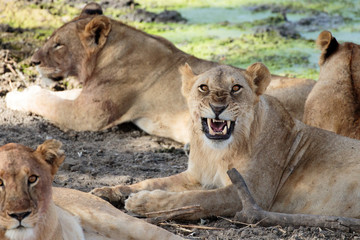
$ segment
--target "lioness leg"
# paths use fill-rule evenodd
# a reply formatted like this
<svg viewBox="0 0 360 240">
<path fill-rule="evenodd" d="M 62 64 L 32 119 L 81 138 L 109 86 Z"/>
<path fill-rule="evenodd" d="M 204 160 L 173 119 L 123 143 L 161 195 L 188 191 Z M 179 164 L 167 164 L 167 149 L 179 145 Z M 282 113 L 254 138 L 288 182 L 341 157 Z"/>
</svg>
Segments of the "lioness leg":
<svg viewBox="0 0 360 240">
<path fill-rule="evenodd" d="M 131 195 L 125 202 L 125 209 L 138 214 L 143 215 L 150 212 L 154 212 L 179 208 L 187 206 L 200 205 L 202 210 L 193 214 L 181 218 L 190 220 L 194 220 L 211 216 L 233 216 L 236 212 L 241 210 L 242 206 L 235 189 L 234 185 L 229 185 L 229 186 L 217 189 L 209 190 L 194 190 L 178 192 L 172 192 L 160 190 L 148 191 L 141 191 Z"/>
<path fill-rule="evenodd" d="M 111 187 L 105 187 L 93 189 L 91 192 L 93 194 L 109 201 L 114 205 L 119 207 L 123 206 L 126 198 L 132 193 L 136 193 L 143 190 L 147 190 L 150 191 L 158 189 L 173 192 L 179 192 L 188 190 L 201 189 L 201 184 L 188 172 L 186 171 L 179 174 L 167 177 L 161 178 L 148 179 L 135 184 L 129 185 L 119 185 Z"/>
<path fill-rule="evenodd" d="M 42 116 L 63 129 L 84 130 L 98 130 L 107 125 L 111 114 L 107 109 L 109 104 L 103 104 L 103 102 L 92 97 L 88 97 L 88 95 L 79 89 L 61 92 L 54 92 L 41 88 L 37 86 L 33 86 L 21 92 L 16 91 L 8 93 L 5 100 L 7 105 L 10 109 L 35 113 Z"/>
<path fill-rule="evenodd" d="M 106 202 L 90 194 L 71 189 L 59 188 L 53 188 L 53 198 L 56 205 L 79 217 L 86 237 L 86 239 L 165 239 L 183 239 L 165 230 L 128 215 L 116 209 Z"/>
</svg>

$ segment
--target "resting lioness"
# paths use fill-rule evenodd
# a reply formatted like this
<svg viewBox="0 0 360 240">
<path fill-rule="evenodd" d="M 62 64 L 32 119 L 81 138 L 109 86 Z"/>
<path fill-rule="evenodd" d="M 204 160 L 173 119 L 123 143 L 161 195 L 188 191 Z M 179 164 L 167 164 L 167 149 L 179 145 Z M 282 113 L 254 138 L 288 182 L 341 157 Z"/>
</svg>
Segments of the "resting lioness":
<svg viewBox="0 0 360 240">
<path fill-rule="evenodd" d="M 89 239 L 98 240 L 137 239 L 141 240 L 146 239 L 182 239 L 167 231 L 125 214 L 108 203 L 90 194 L 74 190 L 62 188 L 52 188 L 52 180 L 64 158 L 64 154 L 60 149 L 60 142 L 53 140 L 49 140 L 37 147 L 36 151 L 22 145 L 12 143 L 0 147 L 0 239 L 17 240 L 72 240 Z"/>
<path fill-rule="evenodd" d="M 339 44 L 329 31 L 323 31 L 318 37 L 317 44 L 322 50 L 319 62 L 320 70 L 319 79 L 306 101 L 303 121 L 307 124 L 328 130 L 348 137 L 360 139 L 360 45 L 348 42 Z"/>
<path fill-rule="evenodd" d="M 54 79 L 58 79 L 71 75 L 76 76 L 83 85 L 82 90 L 76 90 L 60 92 L 52 92 L 38 87 L 34 87 L 22 92 L 11 92 L 6 97 L 6 104 L 10 109 L 32 112 L 42 116 L 61 128 L 81 131 L 86 130 L 94 131 L 108 128 L 117 124 L 129 121 L 133 122 L 147 133 L 170 138 L 183 143 L 189 142 L 190 133 L 189 129 L 190 119 L 186 103 L 181 94 L 181 77 L 177 69 L 187 61 L 195 71 L 200 73 L 219 64 L 213 62 L 202 60 L 185 53 L 178 49 L 171 43 L 161 37 L 150 35 L 102 15 L 102 9 L 98 4 L 92 3 L 86 6 L 78 17 L 56 30 L 42 48 L 33 55 L 32 62 L 38 66 L 42 76 Z M 315 81 L 305 79 L 296 79 L 274 76 L 274 80 L 270 94 L 279 98 L 296 117 L 302 118 L 304 102 Z"/>
<path fill-rule="evenodd" d="M 166 210 L 189 205 L 200 205 L 204 210 L 188 217 L 192 220 L 212 215 L 234 215 L 242 207 L 235 188 L 227 175 L 228 169 L 236 168 L 243 176 L 256 202 L 264 209 L 287 213 L 300 213 L 360 217 L 360 157 L 359 153 L 360 141 L 340 136 L 324 130 L 308 126 L 292 118 L 277 99 L 263 94 L 270 81 L 270 73 L 262 63 L 255 63 L 244 72 L 230 66 L 219 66 L 199 75 L 195 75 L 187 64 L 182 70 L 183 76 L 182 91 L 188 103 L 192 121 L 191 148 L 187 170 L 179 174 L 164 178 L 151 179 L 127 186 L 106 187 L 93 190 L 93 194 L 106 198 L 114 202 L 122 201 L 131 194 L 125 202 L 125 208 L 139 214 L 161 210 Z"/>
</svg>

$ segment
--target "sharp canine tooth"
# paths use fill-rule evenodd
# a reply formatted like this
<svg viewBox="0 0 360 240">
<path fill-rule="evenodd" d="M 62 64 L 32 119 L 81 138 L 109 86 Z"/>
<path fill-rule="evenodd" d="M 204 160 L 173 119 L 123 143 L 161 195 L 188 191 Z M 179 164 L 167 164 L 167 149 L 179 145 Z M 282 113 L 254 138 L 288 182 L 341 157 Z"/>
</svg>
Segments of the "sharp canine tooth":
<svg viewBox="0 0 360 240">
<path fill-rule="evenodd" d="M 232 121 L 227 121 L 227 127 L 230 128 L 231 122 Z"/>
<path fill-rule="evenodd" d="M 225 126 L 222 132 L 222 135 L 225 135 L 227 132 L 227 126 Z"/>
<path fill-rule="evenodd" d="M 216 134 L 211 127 L 209 128 L 209 132 L 211 135 L 215 135 Z"/>
<path fill-rule="evenodd" d="M 214 135 L 215 135 L 215 133 L 211 127 L 211 120 L 213 119 L 207 118 L 208 130 L 209 128 L 209 134 Z"/>
</svg>

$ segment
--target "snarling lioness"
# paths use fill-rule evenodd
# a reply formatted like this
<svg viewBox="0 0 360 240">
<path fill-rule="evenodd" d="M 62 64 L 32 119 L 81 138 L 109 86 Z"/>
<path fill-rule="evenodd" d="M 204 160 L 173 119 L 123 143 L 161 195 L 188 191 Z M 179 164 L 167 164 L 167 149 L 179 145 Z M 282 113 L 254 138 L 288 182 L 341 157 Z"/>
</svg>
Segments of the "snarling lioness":
<svg viewBox="0 0 360 240">
<path fill-rule="evenodd" d="M 329 31 L 324 31 L 318 36 L 317 45 L 321 48 L 322 52 L 319 60 L 320 72 L 318 81 L 309 95 L 305 105 L 304 122 L 310 125 L 325 129 L 339 134 L 353 138 L 360 139 L 360 45 L 348 42 L 339 44 Z"/>
<path fill-rule="evenodd" d="M 179 174 L 163 178 L 150 179 L 128 186 L 117 186 L 94 189 L 91 193 L 108 199 L 114 203 L 119 203 L 129 197 L 125 202 L 125 208 L 139 214 L 182 207 L 190 205 L 200 205 L 204 210 L 187 217 L 196 219 L 212 215 L 234 215 L 242 207 L 235 188 L 227 175 L 228 169 L 236 168 L 243 176 L 256 202 L 264 209 L 287 213 L 300 213 L 360 217 L 360 185 L 359 180 L 360 168 L 359 141 L 334 134 L 324 130 L 308 126 L 292 118 L 277 99 L 263 94 L 270 81 L 270 73 L 262 63 L 255 63 L 244 72 L 229 66 L 220 66 L 196 76 L 188 65 L 182 68 L 183 79 L 182 91 L 188 103 L 192 121 L 191 148 L 187 170 Z"/>
<path fill-rule="evenodd" d="M 42 48 L 33 55 L 32 62 L 37 64 L 42 76 L 56 80 L 70 75 L 76 76 L 83 85 L 82 90 L 75 90 L 60 92 L 53 92 L 37 87 L 33 87 L 23 92 L 11 92 L 6 97 L 6 104 L 10 109 L 32 112 L 42 116 L 61 128 L 81 131 L 86 130 L 96 131 L 129 121 L 133 122 L 147 133 L 170 138 L 183 143 L 189 142 L 190 132 L 188 128 L 190 119 L 186 103 L 181 94 L 181 77 L 177 69 L 187 61 L 196 73 L 200 73 L 219 64 L 213 62 L 202 60 L 185 53 L 178 49 L 171 43 L 161 37 L 150 35 L 102 15 L 102 9 L 98 4 L 92 3 L 85 6 L 80 16 L 56 30 Z M 306 98 L 314 83 L 314 80 L 286 78 L 275 76 L 269 93 L 281 100 L 292 114 L 301 119 Z"/>
<path fill-rule="evenodd" d="M 74 190 L 62 188 L 52 188 L 52 181 L 57 170 L 64 159 L 64 154 L 60 148 L 61 144 L 55 140 L 48 140 L 34 150 L 19 144 L 8 144 L 0 147 L 0 239 L 5 240 L 76 240 L 85 239 L 89 240 L 132 239 L 182 239 L 171 233 L 125 214 L 108 203 L 90 194 Z"/>
</svg>

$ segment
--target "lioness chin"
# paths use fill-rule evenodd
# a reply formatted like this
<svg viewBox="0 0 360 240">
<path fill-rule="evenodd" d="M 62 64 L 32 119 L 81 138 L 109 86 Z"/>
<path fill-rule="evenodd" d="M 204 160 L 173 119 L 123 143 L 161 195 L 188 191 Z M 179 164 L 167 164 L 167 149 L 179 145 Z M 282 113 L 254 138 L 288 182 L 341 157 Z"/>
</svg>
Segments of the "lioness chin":
<svg viewBox="0 0 360 240">
<path fill-rule="evenodd" d="M 81 131 L 89 130 L 94 131 L 105 129 L 124 122 L 132 122 L 149 134 L 170 138 L 182 143 L 188 143 L 190 134 L 190 118 L 186 102 L 181 95 L 181 76 L 177 69 L 186 62 L 190 64 L 194 71 L 200 73 L 218 65 L 218 63 L 202 60 L 181 51 L 170 42 L 163 38 L 142 32 L 113 19 L 103 16 L 101 7 L 95 3 L 90 3 L 84 7 L 81 14 L 55 31 L 42 47 L 32 56 L 32 63 L 36 64 L 42 76 L 56 80 L 69 76 L 76 76 L 83 85 L 82 89 L 59 92 L 54 92 L 39 88 L 31 88 L 22 92 L 13 91 L 7 94 L 6 99 L 7 107 L 16 110 L 31 112 L 42 116 L 60 128 Z M 287 78 L 274 75 L 269 93 L 282 101 L 290 112 L 298 118 L 302 119 L 304 102 L 314 83 L 314 80 Z"/>
<path fill-rule="evenodd" d="M 12 143 L 0 147 L 0 239 L 5 240 L 79 240 L 142 239 L 182 239 L 171 233 L 125 214 L 108 203 L 92 195 L 74 190 L 62 188 L 51 188 L 52 181 L 58 168 L 65 158 L 63 152 L 60 148 L 61 144 L 55 140 L 48 140 L 34 150 L 19 144 Z"/>
<path fill-rule="evenodd" d="M 345 216 L 359 218 L 360 214 L 360 186 L 359 179 L 360 169 L 359 142 L 324 130 L 308 126 L 292 118 L 277 99 L 263 94 L 270 81 L 270 73 L 262 63 L 254 63 L 244 72 L 230 66 L 219 66 L 199 75 L 194 74 L 188 64 L 182 68 L 182 92 L 188 102 L 192 123 L 191 148 L 187 170 L 179 174 L 163 178 L 150 179 L 131 185 L 99 188 L 92 191 L 95 195 L 107 198 L 111 201 L 125 201 L 125 209 L 143 215 L 148 212 L 172 209 L 190 205 L 200 205 L 203 210 L 184 218 L 197 219 L 213 215 L 218 216 L 233 215 L 242 208 L 238 195 L 227 174 L 228 169 L 236 168 L 243 176 L 256 202 L 264 209 L 279 212 Z"/>
<path fill-rule="evenodd" d="M 319 79 L 306 100 L 303 119 L 306 124 L 335 132 L 335 133 L 353 138 L 360 139 L 360 116 L 359 112 L 360 106 L 360 45 L 349 42 L 339 44 L 329 31 L 323 31 L 318 35 L 317 44 L 322 51 L 319 62 L 320 70 Z"/>
</svg>

